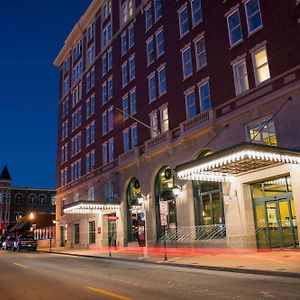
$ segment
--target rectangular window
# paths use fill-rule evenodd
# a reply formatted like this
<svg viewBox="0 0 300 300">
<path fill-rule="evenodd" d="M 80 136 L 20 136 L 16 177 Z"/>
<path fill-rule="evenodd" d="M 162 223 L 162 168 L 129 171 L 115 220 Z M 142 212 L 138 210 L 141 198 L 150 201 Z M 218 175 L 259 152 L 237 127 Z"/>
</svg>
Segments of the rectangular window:
<svg viewBox="0 0 300 300">
<path fill-rule="evenodd" d="M 133 14 L 133 2 L 132 0 L 128 0 L 124 2 L 122 6 L 122 23 L 125 24 Z"/>
<path fill-rule="evenodd" d="M 82 59 L 74 66 L 73 71 L 73 76 L 72 81 L 73 83 L 80 79 L 83 72 L 83 64 Z"/>
<path fill-rule="evenodd" d="M 128 47 L 129 49 L 133 47 L 134 45 L 134 26 L 133 24 L 128 28 L 129 42 Z"/>
<path fill-rule="evenodd" d="M 185 95 L 186 105 L 186 115 L 187 119 L 190 119 L 196 116 L 196 108 L 195 93 L 193 90 Z"/>
<path fill-rule="evenodd" d="M 164 41 L 163 30 L 162 30 L 157 33 L 156 34 L 156 53 L 157 57 L 161 56 L 164 52 Z"/>
<path fill-rule="evenodd" d="M 158 70 L 158 80 L 159 94 L 160 96 L 166 93 L 167 91 L 166 73 L 165 67 L 164 67 Z"/>
<path fill-rule="evenodd" d="M 121 53 L 122 55 L 126 54 L 127 50 L 127 33 L 125 30 L 121 36 Z"/>
<path fill-rule="evenodd" d="M 154 0 L 154 9 L 155 17 L 155 21 L 156 23 L 158 19 L 159 20 L 162 16 L 162 9 L 161 0 Z"/>
<path fill-rule="evenodd" d="M 108 132 L 108 128 L 107 115 L 107 111 L 105 111 L 102 115 L 102 135 L 104 135 Z"/>
<path fill-rule="evenodd" d="M 106 1 L 103 7 L 103 14 L 104 20 L 108 18 L 108 17 L 111 13 L 111 9 L 112 5 L 111 4 L 111 0 L 106 0 Z"/>
<path fill-rule="evenodd" d="M 130 137 L 129 130 L 127 127 L 127 129 L 123 131 L 123 136 L 124 152 L 127 153 L 130 149 Z"/>
<path fill-rule="evenodd" d="M 129 80 L 132 81 L 135 77 L 135 56 L 132 56 L 129 60 Z"/>
<path fill-rule="evenodd" d="M 148 78 L 148 82 L 149 98 L 149 102 L 151 102 L 155 100 L 156 100 L 157 93 L 156 82 L 156 78 L 154 73 L 152 76 Z"/>
<path fill-rule="evenodd" d="M 233 65 L 233 69 L 234 75 L 235 85 L 236 95 L 238 95 L 244 92 L 249 89 L 249 85 L 248 78 L 247 68 L 245 59 Z"/>
<path fill-rule="evenodd" d="M 202 15 L 201 0 L 191 0 L 192 17 L 193 25 L 194 27 L 202 21 Z"/>
<path fill-rule="evenodd" d="M 209 110 L 211 107 L 211 99 L 209 83 L 207 82 L 203 84 L 199 87 L 200 100 L 200 104 L 201 112 L 203 112 Z"/>
<path fill-rule="evenodd" d="M 229 34 L 230 45 L 231 47 L 235 45 L 242 40 L 242 32 L 240 20 L 240 15 L 238 10 L 237 10 L 227 17 L 228 30 Z"/>
<path fill-rule="evenodd" d="M 158 120 L 157 113 L 155 112 L 151 114 L 150 115 L 150 127 L 152 128 L 151 133 L 151 138 L 153 138 L 157 136 L 158 134 Z"/>
<path fill-rule="evenodd" d="M 90 157 L 90 153 L 86 154 L 86 173 L 87 175 L 90 171 L 91 172 Z"/>
<path fill-rule="evenodd" d="M 133 148 L 137 146 L 138 146 L 138 140 L 137 125 L 133 125 L 131 128 L 131 144 Z"/>
<path fill-rule="evenodd" d="M 89 66 L 94 62 L 95 56 L 95 45 L 93 44 L 87 51 L 87 57 L 86 62 L 87 60 L 87 66 Z"/>
<path fill-rule="evenodd" d="M 265 47 L 253 53 L 254 66 L 255 70 L 254 69 L 256 82 L 257 85 L 266 80 L 270 78 L 270 75 L 269 66 L 266 48 Z"/>
<path fill-rule="evenodd" d="M 89 42 L 94 38 L 95 34 L 95 23 L 93 23 L 95 22 L 91 23 L 87 30 L 87 41 Z"/>
<path fill-rule="evenodd" d="M 95 221 L 91 221 L 91 223 L 90 221 L 88 226 L 89 230 L 89 244 L 94 244 L 96 240 L 95 224 Z"/>
<path fill-rule="evenodd" d="M 104 47 L 106 47 L 108 45 L 112 38 L 112 26 L 110 22 L 103 30 L 102 35 L 103 48 Z"/>
<path fill-rule="evenodd" d="M 113 96 L 113 79 L 111 76 L 108 80 L 108 99 L 111 99 Z"/>
<path fill-rule="evenodd" d="M 105 188 L 105 195 L 106 201 L 110 202 L 114 200 L 113 185 L 113 181 L 111 180 L 107 182 L 106 181 Z"/>
<path fill-rule="evenodd" d="M 66 145 L 62 146 L 61 151 L 61 162 L 62 164 L 66 162 L 68 159 L 68 144 L 64 144 Z"/>
<path fill-rule="evenodd" d="M 130 115 L 134 115 L 135 114 L 137 110 L 136 105 L 136 91 L 135 89 L 131 91 L 130 94 Z"/>
<path fill-rule="evenodd" d="M 259 0 L 250 0 L 246 2 L 245 3 L 245 7 L 247 19 L 248 29 L 249 34 L 257 30 L 262 27 L 262 20 L 261 16 Z"/>
<path fill-rule="evenodd" d="M 63 95 L 66 95 L 69 89 L 69 78 L 65 78 L 64 80 L 63 89 Z"/>
<path fill-rule="evenodd" d="M 153 21 L 152 10 L 151 5 L 150 5 L 146 7 L 145 12 L 145 21 L 146 31 L 148 31 L 153 25 Z"/>
<path fill-rule="evenodd" d="M 195 42 L 195 46 L 196 62 L 197 70 L 201 69 L 203 67 L 207 64 L 206 52 L 205 43 L 204 37 L 201 38 Z"/>
<path fill-rule="evenodd" d="M 123 100 L 123 119 L 124 121 L 128 119 L 129 113 L 129 108 L 128 95 L 124 97 Z"/>
<path fill-rule="evenodd" d="M 74 244 L 79 244 L 80 240 L 80 235 L 79 224 L 74 224 Z"/>
<path fill-rule="evenodd" d="M 248 125 L 247 128 L 248 140 L 257 143 L 264 144 L 272 146 L 277 146 L 277 141 L 274 121 L 270 118 L 272 117 L 268 117 L 257 121 L 256 123 Z"/>
<path fill-rule="evenodd" d="M 63 168 L 65 169 L 61 170 L 61 186 L 63 186 L 67 184 L 68 183 L 67 178 L 67 168 Z"/>
<path fill-rule="evenodd" d="M 113 59 L 113 55 L 112 48 L 110 48 L 107 53 L 107 70 L 110 71 L 108 70 L 112 69 Z"/>
<path fill-rule="evenodd" d="M 68 114 L 69 110 L 69 97 L 68 97 L 63 101 L 62 106 L 62 118 L 63 118 Z"/>
<path fill-rule="evenodd" d="M 152 62 L 154 62 L 155 57 L 154 46 L 153 38 L 151 38 L 151 39 L 147 41 L 147 62 L 149 66 Z"/>
<path fill-rule="evenodd" d="M 113 161 L 114 159 L 114 142 L 113 138 L 111 138 L 108 143 L 108 147 L 109 153 L 108 158 L 109 162 Z"/>
<path fill-rule="evenodd" d="M 91 201 L 95 201 L 95 191 L 94 187 L 92 187 L 88 189 L 88 200 Z"/>
<path fill-rule="evenodd" d="M 113 107 L 110 107 L 108 111 L 108 131 L 109 131 L 113 130 Z"/>
<path fill-rule="evenodd" d="M 184 7 L 184 8 L 179 11 L 178 16 L 179 20 L 180 36 L 181 37 L 188 33 L 189 31 L 189 24 L 188 15 L 187 6 Z"/>
<path fill-rule="evenodd" d="M 105 142 L 102 146 L 102 155 L 103 165 L 107 164 L 108 162 L 108 144 L 106 143 Z"/>
<path fill-rule="evenodd" d="M 161 132 L 165 132 L 169 130 L 169 124 L 168 111 L 168 107 L 164 107 L 164 108 L 160 110 L 160 114 L 161 128 Z"/>
<path fill-rule="evenodd" d="M 88 146 L 90 144 L 91 140 L 91 127 L 89 126 L 87 127 L 86 128 L 86 146 Z"/>
<path fill-rule="evenodd" d="M 182 51 L 182 55 L 183 73 L 183 77 L 184 79 L 192 75 L 193 71 L 192 61 L 191 48 L 189 47 Z"/>
<path fill-rule="evenodd" d="M 126 86 L 128 83 L 128 70 L 127 61 L 122 67 L 122 87 Z"/>
<path fill-rule="evenodd" d="M 108 100 L 107 85 L 107 84 L 105 81 L 102 85 L 102 105 L 104 105 Z"/>
</svg>

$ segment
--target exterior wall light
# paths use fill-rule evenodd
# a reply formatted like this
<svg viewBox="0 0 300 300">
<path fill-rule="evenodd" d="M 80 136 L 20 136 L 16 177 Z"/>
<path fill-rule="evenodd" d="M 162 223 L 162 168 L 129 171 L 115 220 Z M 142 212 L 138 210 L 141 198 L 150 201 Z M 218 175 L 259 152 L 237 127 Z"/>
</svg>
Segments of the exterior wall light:
<svg viewBox="0 0 300 300">
<path fill-rule="evenodd" d="M 180 186 L 174 185 L 173 189 L 172 190 L 174 194 L 176 197 L 180 195 L 179 194 L 182 192 L 183 188 Z"/>
</svg>

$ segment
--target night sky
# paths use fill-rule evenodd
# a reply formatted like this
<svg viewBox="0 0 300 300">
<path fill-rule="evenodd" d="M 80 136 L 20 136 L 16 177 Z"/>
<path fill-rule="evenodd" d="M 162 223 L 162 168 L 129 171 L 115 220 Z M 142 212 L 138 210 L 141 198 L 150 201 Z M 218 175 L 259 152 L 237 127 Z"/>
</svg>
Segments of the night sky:
<svg viewBox="0 0 300 300">
<path fill-rule="evenodd" d="M 7 164 L 15 186 L 47 187 L 52 188 L 56 186 L 56 157 L 58 82 L 58 71 L 53 65 L 53 61 L 61 48 L 67 36 L 79 18 L 91 2 L 90 0 L 0 0 L 0 117 L 0 168 Z"/>
</svg>

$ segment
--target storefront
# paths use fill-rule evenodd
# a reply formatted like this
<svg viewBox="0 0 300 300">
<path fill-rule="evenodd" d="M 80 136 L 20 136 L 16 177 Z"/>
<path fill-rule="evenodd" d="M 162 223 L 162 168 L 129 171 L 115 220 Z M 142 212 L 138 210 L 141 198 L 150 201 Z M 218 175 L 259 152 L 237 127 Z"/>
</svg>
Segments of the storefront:
<svg viewBox="0 0 300 300">
<path fill-rule="evenodd" d="M 294 248 L 299 247 L 300 191 L 300 152 L 292 150 L 258 144 L 245 143 L 199 158 L 176 167 L 180 180 L 193 180 L 193 193 L 195 201 L 195 216 L 196 224 L 211 224 L 222 223 L 226 224 L 226 238 L 228 247 L 255 247 L 259 249 Z M 224 211 L 221 203 L 220 199 L 224 198 Z"/>
</svg>

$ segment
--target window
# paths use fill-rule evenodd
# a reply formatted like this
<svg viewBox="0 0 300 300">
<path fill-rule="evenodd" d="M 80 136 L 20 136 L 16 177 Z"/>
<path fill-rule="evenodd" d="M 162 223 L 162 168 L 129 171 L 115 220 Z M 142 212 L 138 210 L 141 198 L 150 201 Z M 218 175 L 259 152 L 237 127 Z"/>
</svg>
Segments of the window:
<svg viewBox="0 0 300 300">
<path fill-rule="evenodd" d="M 62 164 L 66 162 L 68 159 L 68 145 L 67 143 L 61 147 L 61 162 Z"/>
<path fill-rule="evenodd" d="M 68 120 L 67 120 L 63 122 L 62 125 L 62 140 L 66 139 L 68 135 Z"/>
<path fill-rule="evenodd" d="M 95 96 L 94 94 L 86 100 L 86 119 L 87 119 L 95 113 Z"/>
<path fill-rule="evenodd" d="M 73 71 L 73 76 L 72 81 L 73 83 L 77 81 L 81 76 L 83 72 L 83 64 L 82 59 L 74 66 Z"/>
<path fill-rule="evenodd" d="M 62 170 L 61 171 L 61 186 L 63 186 L 67 184 L 68 183 L 67 176 L 67 167 Z"/>
<path fill-rule="evenodd" d="M 158 121 L 157 114 L 158 113 L 154 112 L 150 114 L 150 127 L 152 128 L 151 133 L 151 138 L 153 138 L 158 135 Z"/>
<path fill-rule="evenodd" d="M 155 59 L 154 46 L 153 38 L 151 38 L 151 39 L 147 41 L 147 60 L 149 66 L 154 60 Z"/>
<path fill-rule="evenodd" d="M 151 3 L 150 5 L 146 7 L 145 12 L 145 21 L 146 31 L 148 31 L 153 25 L 153 18 L 152 14 Z"/>
<path fill-rule="evenodd" d="M 73 131 L 79 127 L 81 125 L 82 121 L 82 112 L 81 105 L 72 115 L 72 127 L 71 125 L 72 131 Z"/>
<path fill-rule="evenodd" d="M 123 136 L 124 152 L 127 153 L 130 149 L 130 137 L 129 130 L 127 127 L 127 129 L 123 131 Z"/>
<path fill-rule="evenodd" d="M 129 81 L 132 81 L 135 77 L 135 56 L 133 55 L 129 60 Z"/>
<path fill-rule="evenodd" d="M 107 82 L 104 82 L 102 85 L 102 105 L 104 105 L 108 100 L 107 86 Z"/>
<path fill-rule="evenodd" d="M 207 82 L 199 86 L 200 101 L 200 104 L 201 112 L 203 112 L 210 109 L 211 107 L 211 99 L 209 83 Z"/>
<path fill-rule="evenodd" d="M 105 135 L 108 131 L 108 126 L 107 115 L 107 111 L 105 111 L 102 115 L 102 135 Z"/>
<path fill-rule="evenodd" d="M 254 66 L 255 70 L 254 69 L 256 82 L 257 85 L 266 80 L 270 78 L 270 74 L 268 60 L 266 48 L 265 47 L 253 53 Z"/>
<path fill-rule="evenodd" d="M 29 204 L 34 205 L 32 204 L 36 204 L 37 196 L 35 194 L 31 194 L 30 196 L 29 194 Z"/>
<path fill-rule="evenodd" d="M 110 107 L 108 111 L 108 131 L 109 131 L 113 130 L 113 107 Z"/>
<path fill-rule="evenodd" d="M 161 18 L 162 16 L 162 9 L 161 0 L 154 0 L 154 10 L 155 18 L 155 22 Z"/>
<path fill-rule="evenodd" d="M 124 121 L 128 119 L 129 111 L 129 106 L 128 95 L 126 95 L 123 99 L 123 119 Z"/>
<path fill-rule="evenodd" d="M 189 47 L 182 51 L 182 55 L 183 73 L 183 77 L 184 79 L 192 75 L 193 71 L 192 60 L 191 52 L 191 48 Z"/>
<path fill-rule="evenodd" d="M 132 23 L 128 29 L 129 40 L 128 47 L 129 49 L 134 46 L 134 26 Z"/>
<path fill-rule="evenodd" d="M 81 159 L 80 159 L 75 162 L 71 164 L 71 181 L 74 181 L 80 178 L 81 176 Z"/>
<path fill-rule="evenodd" d="M 138 146 L 138 137 L 137 128 L 137 124 L 133 124 L 135 125 L 132 125 L 131 130 L 131 144 L 133 148 L 137 146 Z"/>
<path fill-rule="evenodd" d="M 113 96 L 113 79 L 111 76 L 108 80 L 108 99 L 110 100 Z"/>
<path fill-rule="evenodd" d="M 133 2 L 132 0 L 128 0 L 124 2 L 122 6 L 122 20 L 123 24 L 126 23 L 133 14 Z"/>
<path fill-rule="evenodd" d="M 195 92 L 194 91 L 190 91 L 185 95 L 186 107 L 186 115 L 187 119 L 190 119 L 197 115 L 196 110 Z"/>
<path fill-rule="evenodd" d="M 95 68 L 93 67 L 88 73 L 87 71 L 86 78 L 86 92 L 89 92 L 95 85 Z"/>
<path fill-rule="evenodd" d="M 169 124 L 168 111 L 168 107 L 162 107 L 164 108 L 160 109 L 160 114 L 161 128 L 161 132 L 165 132 L 169 130 Z"/>
<path fill-rule="evenodd" d="M 79 82 L 76 86 L 72 91 L 71 93 L 72 97 L 72 107 L 73 107 L 78 103 L 81 101 L 82 97 L 82 82 Z"/>
<path fill-rule="evenodd" d="M 94 244 L 96 240 L 95 224 L 95 221 L 92 221 L 88 223 L 89 225 L 88 224 L 89 232 L 89 244 Z"/>
<path fill-rule="evenodd" d="M 79 224 L 74 224 L 74 244 L 79 244 L 80 240 L 80 229 Z"/>
<path fill-rule="evenodd" d="M 162 30 L 157 33 L 156 34 L 156 53 L 157 57 L 161 56 L 164 52 L 164 41 L 163 30 Z"/>
<path fill-rule="evenodd" d="M 122 65 L 122 87 L 126 86 L 128 83 L 128 70 L 127 61 L 126 63 Z"/>
<path fill-rule="evenodd" d="M 156 86 L 156 81 L 155 74 L 152 74 L 154 75 L 150 75 L 152 76 L 148 78 L 148 82 L 149 98 L 149 102 L 151 102 L 155 100 L 156 100 L 157 89 Z"/>
<path fill-rule="evenodd" d="M 91 23 L 87 30 L 87 41 L 89 42 L 94 38 L 95 34 L 95 23 L 93 23 L 95 22 Z"/>
<path fill-rule="evenodd" d="M 236 95 L 238 95 L 244 92 L 249 89 L 249 85 L 248 78 L 247 68 L 245 59 L 233 65 L 234 78 L 235 84 Z"/>
<path fill-rule="evenodd" d="M 239 11 L 237 10 L 230 15 L 227 18 L 228 27 L 230 44 L 231 47 L 235 45 L 242 40 L 242 31 L 241 27 Z"/>
<path fill-rule="evenodd" d="M 82 52 L 83 48 L 83 45 L 82 40 L 79 40 L 76 44 L 74 48 L 73 49 L 72 55 L 73 59 L 74 62 L 78 57 L 79 57 Z"/>
<path fill-rule="evenodd" d="M 127 32 L 125 31 L 121 36 L 121 54 L 124 55 L 127 51 Z"/>
<path fill-rule="evenodd" d="M 192 17 L 193 25 L 194 27 L 202 21 L 202 15 L 201 0 L 191 0 Z"/>
<path fill-rule="evenodd" d="M 88 200 L 91 201 L 95 201 L 95 191 L 94 187 L 92 187 L 88 189 Z"/>
<path fill-rule="evenodd" d="M 245 7 L 247 19 L 248 29 L 249 34 L 252 33 L 262 27 L 262 21 L 259 2 L 258 0 L 250 0 L 246 2 L 245 3 Z"/>
<path fill-rule="evenodd" d="M 136 91 L 135 89 L 131 91 L 130 94 L 130 115 L 134 115 L 135 114 L 137 110 L 136 105 Z"/>
<path fill-rule="evenodd" d="M 45 205 L 46 203 L 46 196 L 44 195 L 39 195 L 39 204 L 41 205 Z"/>
<path fill-rule="evenodd" d="M 94 170 L 95 164 L 95 150 L 92 151 L 86 154 L 86 174 L 87 174 L 92 171 Z"/>
<path fill-rule="evenodd" d="M 106 201 L 110 202 L 113 201 L 114 197 L 113 188 L 113 182 L 114 181 L 110 180 L 106 182 L 105 187 L 105 195 Z"/>
<path fill-rule="evenodd" d="M 112 38 L 112 26 L 110 22 L 103 30 L 102 37 L 103 47 L 106 47 L 108 45 Z"/>
<path fill-rule="evenodd" d="M 70 58 L 69 58 L 65 59 L 65 60 L 63 64 L 63 73 L 65 74 L 69 72 L 70 66 Z"/>
<path fill-rule="evenodd" d="M 277 146 L 277 140 L 276 135 L 275 126 L 274 122 L 271 117 L 267 117 L 259 120 L 255 123 L 251 124 L 246 127 L 247 129 L 248 140 L 257 143 L 264 144 L 272 146 Z"/>
<path fill-rule="evenodd" d="M 159 94 L 160 96 L 166 93 L 167 91 L 166 75 L 166 71 L 164 66 L 163 68 L 159 69 L 158 72 L 158 80 Z"/>
<path fill-rule="evenodd" d="M 68 114 L 69 110 L 69 99 L 68 97 L 63 101 L 62 106 L 62 118 L 63 118 Z"/>
<path fill-rule="evenodd" d="M 206 52 L 205 43 L 204 37 L 203 37 L 199 39 L 195 42 L 195 48 L 196 60 L 196 64 L 197 70 L 201 69 L 203 67 L 207 64 Z"/>
<path fill-rule="evenodd" d="M 107 164 L 108 162 L 108 144 L 106 143 L 105 142 L 102 146 L 102 153 L 103 165 Z"/>
<path fill-rule="evenodd" d="M 112 67 L 112 48 L 110 48 L 102 57 L 102 76 L 106 74 Z"/>
<path fill-rule="evenodd" d="M 86 146 L 87 146 L 95 142 L 95 122 L 94 122 L 90 124 L 86 127 Z"/>
<path fill-rule="evenodd" d="M 15 197 L 15 204 L 18 205 L 23 204 L 24 196 L 21 194 L 17 194 Z"/>
<path fill-rule="evenodd" d="M 188 33 L 189 31 L 189 24 L 188 15 L 187 6 L 184 7 L 184 8 L 179 11 L 179 19 L 180 37 L 181 37 Z"/>
<path fill-rule="evenodd" d="M 111 4 L 111 0 L 106 0 L 106 1 L 103 7 L 103 12 L 104 20 L 108 18 L 108 17 L 111 13 L 111 9 L 112 5 Z"/>
<path fill-rule="evenodd" d="M 89 66 L 94 62 L 95 56 L 95 45 L 93 44 L 87 51 L 87 57 L 86 62 L 87 60 L 87 66 Z"/>
<path fill-rule="evenodd" d="M 114 142 L 112 137 L 108 142 L 108 158 L 109 162 L 113 161 L 114 159 Z"/>
<path fill-rule="evenodd" d="M 63 95 L 66 95 L 68 93 L 69 87 L 69 78 L 68 77 L 64 79 L 63 88 Z"/>
<path fill-rule="evenodd" d="M 81 132 L 79 132 L 73 139 L 72 137 L 71 144 L 71 153 L 72 157 L 77 154 L 81 151 Z"/>
</svg>

